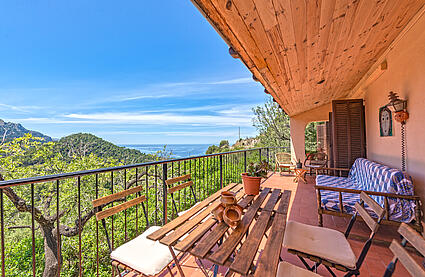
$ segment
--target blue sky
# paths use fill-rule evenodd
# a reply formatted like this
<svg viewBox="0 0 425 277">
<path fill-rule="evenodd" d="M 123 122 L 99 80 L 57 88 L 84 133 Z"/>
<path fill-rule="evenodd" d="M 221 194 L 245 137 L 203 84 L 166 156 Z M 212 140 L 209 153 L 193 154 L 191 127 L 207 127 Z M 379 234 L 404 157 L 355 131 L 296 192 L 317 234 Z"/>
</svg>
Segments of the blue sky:
<svg viewBox="0 0 425 277">
<path fill-rule="evenodd" d="M 255 135 L 256 131 L 252 124 L 252 107 L 263 103 L 266 97 L 260 84 L 253 81 L 250 73 L 241 62 L 230 57 L 226 44 L 189 0 L 143 1 L 40 1 L 19 0 L 2 2 L 0 12 L 0 119 L 22 123 L 26 128 L 40 131 L 55 138 L 79 132 L 89 132 L 118 144 L 218 143 L 221 139 L 237 140 L 239 126 L 243 137 Z"/>
</svg>

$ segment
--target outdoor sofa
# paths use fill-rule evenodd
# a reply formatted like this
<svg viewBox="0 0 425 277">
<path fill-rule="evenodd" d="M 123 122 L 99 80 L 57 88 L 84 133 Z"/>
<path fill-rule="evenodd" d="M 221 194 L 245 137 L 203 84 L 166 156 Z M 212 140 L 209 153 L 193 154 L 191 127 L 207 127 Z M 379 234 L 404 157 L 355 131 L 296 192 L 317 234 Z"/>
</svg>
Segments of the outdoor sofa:
<svg viewBox="0 0 425 277">
<path fill-rule="evenodd" d="M 317 202 L 319 226 L 323 226 L 322 214 L 327 214 L 335 216 L 351 217 L 355 210 L 355 203 L 359 201 L 362 190 L 369 195 L 385 209 L 386 214 L 382 224 L 398 225 L 403 222 L 409 224 L 419 232 L 423 231 L 421 223 L 422 217 L 420 197 L 414 194 L 414 187 L 410 176 L 398 169 L 391 168 L 381 164 L 362 158 L 357 158 L 351 169 L 333 168 L 326 168 L 328 172 L 348 172 L 348 177 L 342 177 L 326 175 L 317 175 L 315 188 L 317 195 Z"/>
</svg>

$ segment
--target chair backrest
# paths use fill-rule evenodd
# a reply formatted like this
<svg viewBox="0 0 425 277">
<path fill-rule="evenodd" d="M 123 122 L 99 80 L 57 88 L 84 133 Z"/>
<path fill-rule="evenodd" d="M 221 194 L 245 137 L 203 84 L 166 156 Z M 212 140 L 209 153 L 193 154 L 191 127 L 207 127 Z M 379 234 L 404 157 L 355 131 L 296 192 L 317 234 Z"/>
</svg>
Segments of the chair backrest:
<svg viewBox="0 0 425 277">
<path fill-rule="evenodd" d="M 184 175 L 165 180 L 165 182 L 167 186 L 167 190 L 168 194 L 171 194 L 172 201 L 175 212 L 177 215 L 178 211 L 177 206 L 174 197 L 174 193 L 179 191 L 189 186 L 193 197 L 196 203 L 197 201 L 195 192 L 193 188 L 194 183 L 191 179 L 191 174 L 187 174 L 185 175 Z"/>
<path fill-rule="evenodd" d="M 306 158 L 304 162 L 304 166 L 311 165 L 319 165 L 325 167 L 327 166 L 328 162 L 328 157 L 326 153 L 322 152 L 318 152 L 316 153 L 309 153 Z"/>
<path fill-rule="evenodd" d="M 365 243 L 359 257 L 358 258 L 356 264 L 356 269 L 359 269 L 362 264 L 371 245 L 373 239 L 381 223 L 381 222 L 385 215 L 385 210 L 377 202 L 364 192 L 361 192 L 360 197 L 360 202 L 355 203 L 356 211 L 351 219 L 346 231 L 344 235 L 348 238 L 349 234 L 358 215 L 363 219 L 371 231 L 371 233 L 368 239 Z M 375 220 L 364 207 L 365 203 L 377 216 L 377 219 Z"/>
<path fill-rule="evenodd" d="M 144 190 L 142 186 L 138 186 L 132 188 L 109 195 L 93 200 L 92 203 L 93 206 L 96 210 L 96 217 L 97 221 L 102 221 L 103 228 L 104 228 L 108 245 L 110 252 L 112 252 L 112 247 L 109 238 L 108 229 L 107 231 L 105 218 L 112 216 L 119 212 L 123 211 L 132 207 L 139 204 L 142 204 L 144 214 L 146 221 L 148 227 L 149 225 L 149 221 L 147 213 L 145 207 L 143 203 L 146 199 L 145 195 L 141 195 L 140 192 Z M 123 202 L 121 201 L 126 201 L 118 205 L 103 210 L 103 208 L 112 203 L 117 202 Z M 131 195 L 137 193 L 137 197 L 127 201 L 127 197 Z"/>
<path fill-rule="evenodd" d="M 378 230 L 380 222 L 383 218 L 385 214 L 385 210 L 374 200 L 364 192 L 361 192 L 360 197 L 362 203 L 357 202 L 356 204 L 355 202 L 355 207 L 358 214 L 360 215 L 372 232 L 376 232 Z M 364 204 L 367 204 L 369 208 L 371 208 L 378 217 L 377 221 L 371 216 L 362 204 Z"/>
<path fill-rule="evenodd" d="M 408 272 L 413 276 L 425 276 L 425 271 L 423 267 L 412 257 L 404 247 L 405 247 L 408 241 L 421 255 L 425 256 L 425 239 L 415 231 L 415 230 L 404 223 L 402 223 L 399 228 L 398 231 L 403 237 L 401 244 L 395 240 L 392 241 L 390 248 L 394 255 L 393 259 L 388 266 L 384 274 L 384 277 L 391 277 L 395 269 L 396 264 L 399 259 Z"/>
<path fill-rule="evenodd" d="M 285 164 L 285 163 L 287 164 L 291 163 L 291 154 L 289 153 L 276 153 L 275 156 L 275 158 L 278 163 Z"/>
</svg>

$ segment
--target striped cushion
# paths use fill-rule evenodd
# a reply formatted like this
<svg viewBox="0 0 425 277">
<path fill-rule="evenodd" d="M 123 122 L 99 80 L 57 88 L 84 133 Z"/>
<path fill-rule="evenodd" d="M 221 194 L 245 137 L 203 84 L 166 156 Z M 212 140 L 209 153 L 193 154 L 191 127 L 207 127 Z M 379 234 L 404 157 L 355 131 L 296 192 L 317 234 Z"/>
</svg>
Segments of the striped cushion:
<svg viewBox="0 0 425 277">
<path fill-rule="evenodd" d="M 363 158 L 357 158 L 350 170 L 348 178 L 319 175 L 316 178 L 316 184 L 322 186 L 328 186 L 355 189 L 369 191 L 392 193 L 403 195 L 413 195 L 414 190 L 412 180 L 408 175 L 397 169 L 390 168 L 384 165 L 379 164 Z M 389 219 L 409 223 L 414 219 L 414 209 L 415 205 L 414 201 L 396 199 L 394 198 L 388 198 L 389 206 Z M 325 209 L 339 211 L 339 194 L 336 192 L 322 191 L 322 203 Z M 354 204 L 359 201 L 359 195 L 346 193 L 343 193 L 344 211 L 350 213 L 354 213 Z M 384 208 L 384 197 L 376 196 L 371 197 Z"/>
</svg>

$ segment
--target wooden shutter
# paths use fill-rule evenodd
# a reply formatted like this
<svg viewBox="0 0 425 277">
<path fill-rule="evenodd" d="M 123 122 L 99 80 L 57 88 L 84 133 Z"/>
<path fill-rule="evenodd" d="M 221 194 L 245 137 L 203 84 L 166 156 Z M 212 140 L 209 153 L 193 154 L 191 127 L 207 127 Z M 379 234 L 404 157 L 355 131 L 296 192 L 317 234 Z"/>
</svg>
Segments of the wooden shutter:
<svg viewBox="0 0 425 277">
<path fill-rule="evenodd" d="M 333 163 L 334 167 L 341 168 L 350 168 L 355 160 L 360 157 L 366 157 L 365 132 L 364 107 L 362 99 L 352 99 L 348 100 L 336 100 L 332 102 L 332 133 Z"/>
<path fill-rule="evenodd" d="M 329 121 L 326 122 L 326 137 L 327 135 L 326 141 L 327 153 L 328 157 L 328 161 L 329 167 L 334 167 L 333 160 L 333 149 L 332 144 L 333 146 L 332 135 L 332 113 L 329 113 Z"/>
</svg>

